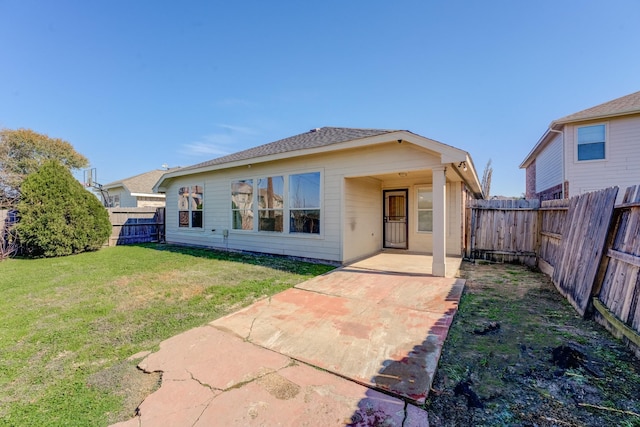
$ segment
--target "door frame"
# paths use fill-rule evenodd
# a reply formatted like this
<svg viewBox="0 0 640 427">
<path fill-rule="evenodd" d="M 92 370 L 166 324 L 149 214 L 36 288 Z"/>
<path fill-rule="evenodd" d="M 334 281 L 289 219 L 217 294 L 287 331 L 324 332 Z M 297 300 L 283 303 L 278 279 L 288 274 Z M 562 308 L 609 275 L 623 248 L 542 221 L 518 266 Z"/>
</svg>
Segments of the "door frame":
<svg viewBox="0 0 640 427">
<path fill-rule="evenodd" d="M 389 189 L 383 190 L 383 202 L 382 206 L 383 212 L 382 211 L 383 227 L 383 239 L 382 244 L 384 249 L 398 249 L 409 250 L 409 192 L 408 188 L 401 188 L 399 189 Z M 387 229 L 386 225 L 387 221 L 387 193 L 397 193 L 399 192 L 404 193 L 405 201 L 405 247 L 389 246 L 386 245 L 387 238 Z"/>
</svg>

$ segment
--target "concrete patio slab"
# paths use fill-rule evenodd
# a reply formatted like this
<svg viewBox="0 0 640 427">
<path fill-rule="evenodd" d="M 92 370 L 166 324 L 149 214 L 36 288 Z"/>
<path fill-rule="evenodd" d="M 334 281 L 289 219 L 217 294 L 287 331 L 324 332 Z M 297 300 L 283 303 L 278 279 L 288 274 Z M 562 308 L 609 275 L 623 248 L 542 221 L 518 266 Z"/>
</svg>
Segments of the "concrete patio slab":
<svg viewBox="0 0 640 427">
<path fill-rule="evenodd" d="M 211 323 L 215 327 L 232 332 L 250 342 L 332 372 L 365 385 L 387 391 L 419 403 L 424 402 L 431 386 L 443 343 L 456 310 L 463 286 L 463 280 L 408 275 L 371 273 L 343 269 L 316 278 Z"/>
<path fill-rule="evenodd" d="M 354 382 L 300 363 L 282 355 L 244 341 L 235 336 L 209 326 L 188 331 L 163 342 L 159 351 L 150 355 L 139 366 L 147 371 L 161 371 L 163 375 L 161 388 L 146 398 L 138 409 L 138 416 L 128 421 L 116 424 L 111 427 L 236 426 L 366 426 L 375 421 L 387 426 L 428 426 L 428 417 L 425 411 L 401 400 L 367 388 Z"/>
<path fill-rule="evenodd" d="M 144 371 L 162 371 L 162 386 L 138 407 L 138 417 L 116 425 L 122 427 L 177 426 L 367 426 L 371 425 L 400 426 L 429 426 L 427 413 L 413 404 L 424 402 L 429 392 L 442 347 L 465 284 L 461 279 L 435 277 L 411 270 L 415 259 L 388 271 L 352 265 L 312 279 L 202 327 L 193 329 L 162 342 L 160 350 L 147 356 L 139 365 Z"/>
</svg>

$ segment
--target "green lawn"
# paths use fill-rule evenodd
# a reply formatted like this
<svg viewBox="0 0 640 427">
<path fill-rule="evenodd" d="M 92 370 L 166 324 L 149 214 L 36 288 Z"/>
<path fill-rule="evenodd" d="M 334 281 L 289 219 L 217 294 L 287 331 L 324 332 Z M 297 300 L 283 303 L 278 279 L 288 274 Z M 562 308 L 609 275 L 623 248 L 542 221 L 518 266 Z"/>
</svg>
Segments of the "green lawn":
<svg viewBox="0 0 640 427">
<path fill-rule="evenodd" d="M 279 292 L 316 275 L 330 271 L 330 266 L 296 262 L 280 258 L 233 254 L 163 245 L 141 245 L 106 248 L 97 252 L 52 259 L 11 259 L 0 262 L 0 425 L 23 426 L 52 425 L 105 425 L 129 418 L 139 401 L 136 376 L 145 376 L 134 369 L 138 360 L 127 360 L 130 356 L 142 351 L 156 349 L 161 341 L 185 330 L 201 325 L 263 297 Z"/>
</svg>

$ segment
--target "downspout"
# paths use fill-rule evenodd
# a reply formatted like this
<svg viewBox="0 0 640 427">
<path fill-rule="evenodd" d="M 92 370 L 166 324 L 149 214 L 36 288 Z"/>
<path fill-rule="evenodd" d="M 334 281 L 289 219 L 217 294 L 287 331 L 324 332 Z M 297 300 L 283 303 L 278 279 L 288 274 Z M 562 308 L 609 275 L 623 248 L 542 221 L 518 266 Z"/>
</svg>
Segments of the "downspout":
<svg viewBox="0 0 640 427">
<path fill-rule="evenodd" d="M 564 133 L 563 131 L 555 130 L 551 127 L 550 126 L 549 131 L 550 132 L 558 133 L 561 135 L 562 153 L 562 181 L 561 185 L 562 191 L 562 198 L 564 199 L 566 198 L 565 191 L 565 148 Z"/>
</svg>

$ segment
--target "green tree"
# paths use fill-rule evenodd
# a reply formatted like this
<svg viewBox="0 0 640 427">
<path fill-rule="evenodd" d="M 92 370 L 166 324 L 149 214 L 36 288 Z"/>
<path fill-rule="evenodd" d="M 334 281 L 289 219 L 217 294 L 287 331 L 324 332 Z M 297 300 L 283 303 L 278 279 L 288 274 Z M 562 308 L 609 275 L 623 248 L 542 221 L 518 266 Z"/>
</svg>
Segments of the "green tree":
<svg viewBox="0 0 640 427">
<path fill-rule="evenodd" d="M 107 240 L 111 232 L 111 226 L 108 213 L 97 198 L 83 187 L 72 175 L 69 169 L 56 160 L 47 160 L 37 171 L 26 177 L 21 186 L 21 199 L 18 205 L 20 220 L 16 227 L 17 238 L 26 254 L 35 257 L 49 257 L 62 256 L 99 249 Z"/>
<path fill-rule="evenodd" d="M 68 169 L 72 170 L 87 167 L 89 163 L 86 157 L 77 152 L 70 143 L 58 138 L 51 138 L 28 129 L 20 129 L 16 130 L 4 129 L 0 131 L 0 208 L 14 208 L 20 197 L 20 185 L 29 174 L 36 172 L 43 163 L 51 158 L 58 161 Z"/>
</svg>

